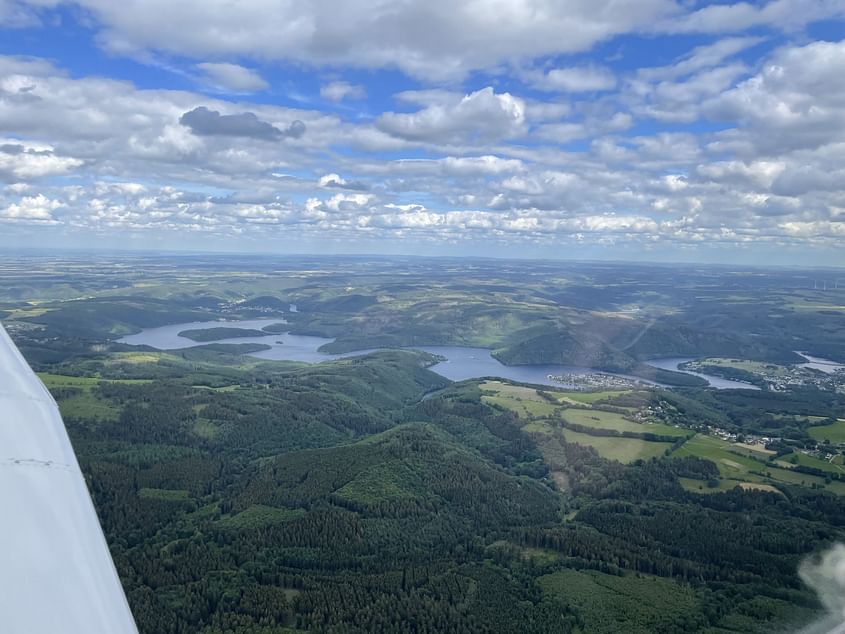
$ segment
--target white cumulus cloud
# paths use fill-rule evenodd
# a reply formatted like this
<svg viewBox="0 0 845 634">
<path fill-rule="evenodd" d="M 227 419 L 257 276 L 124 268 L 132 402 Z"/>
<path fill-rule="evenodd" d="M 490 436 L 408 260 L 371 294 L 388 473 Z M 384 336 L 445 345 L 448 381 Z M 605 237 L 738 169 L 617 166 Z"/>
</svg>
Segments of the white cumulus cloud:
<svg viewBox="0 0 845 634">
<path fill-rule="evenodd" d="M 593 66 L 585 67 L 556 68 L 548 71 L 533 80 L 533 86 L 541 90 L 578 93 L 579 92 L 591 92 L 612 90 L 616 85 L 616 79 L 614 75 L 609 69 Z"/>
<path fill-rule="evenodd" d="M 323 98 L 333 102 L 340 102 L 346 99 L 363 99 L 366 95 L 366 91 L 363 86 L 357 84 L 353 84 L 343 81 L 333 81 L 321 86 L 320 90 L 320 94 Z"/>
<path fill-rule="evenodd" d="M 229 63 L 206 62 L 197 64 L 197 68 L 202 74 L 202 79 L 216 89 L 238 93 L 252 93 L 267 89 L 269 85 L 257 72 L 237 64 Z"/>
<path fill-rule="evenodd" d="M 525 104 L 523 100 L 508 93 L 496 93 L 490 86 L 448 103 L 436 103 L 414 113 L 383 113 L 375 123 L 380 129 L 390 134 L 407 140 L 428 142 L 457 143 L 468 141 L 490 141 L 518 136 L 524 132 L 525 114 Z"/>
</svg>

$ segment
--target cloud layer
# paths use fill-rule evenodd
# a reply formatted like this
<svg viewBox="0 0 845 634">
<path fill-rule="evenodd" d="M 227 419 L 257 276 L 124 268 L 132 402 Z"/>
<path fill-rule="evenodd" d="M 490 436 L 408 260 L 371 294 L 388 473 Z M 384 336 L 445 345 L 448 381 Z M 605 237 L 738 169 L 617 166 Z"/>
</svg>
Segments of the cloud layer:
<svg viewBox="0 0 845 634">
<path fill-rule="evenodd" d="M 778 0 L 754 7 L 742 3 L 693 9 L 661 0 L 628 5 L 574 2 L 385 3 L 360 0 L 348 3 L 246 3 L 177 1 L 152 11 L 149 2 L 84 0 L 74 3 L 92 19 L 99 47 L 166 72 L 181 58 L 188 88 L 142 88 L 128 77 L 87 76 L 34 57 L 0 56 L 0 225 L 11 235 L 163 235 L 236 237 L 245 241 L 334 239 L 440 245 L 466 242 L 523 248 L 592 244 L 614 249 L 755 249 L 765 245 L 838 251 L 845 234 L 845 39 L 818 41 L 795 35 L 811 21 L 841 17 L 843 3 Z M 8 28 L 41 30 L 53 11 L 49 2 L 0 1 L 0 21 Z M 644 42 L 690 32 L 701 34 L 673 53 L 628 58 L 619 34 L 640 34 Z M 318 73 L 308 95 L 270 63 L 300 63 Z M 172 30 L 189 18 L 193 26 L 177 35 Z M 355 69 L 375 69 L 372 82 Z M 388 80 L 398 87 L 383 95 Z"/>
</svg>

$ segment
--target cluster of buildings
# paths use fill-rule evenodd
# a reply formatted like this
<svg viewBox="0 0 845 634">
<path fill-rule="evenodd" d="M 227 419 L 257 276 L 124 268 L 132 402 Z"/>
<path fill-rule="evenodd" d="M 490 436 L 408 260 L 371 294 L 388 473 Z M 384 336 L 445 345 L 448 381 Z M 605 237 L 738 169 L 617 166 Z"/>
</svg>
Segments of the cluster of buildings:
<svg viewBox="0 0 845 634">
<path fill-rule="evenodd" d="M 577 390 L 606 389 L 629 389 L 638 387 L 642 387 L 645 383 L 635 380 L 620 376 L 602 373 L 566 373 L 558 375 L 548 374 L 547 379 L 564 385 L 569 388 Z"/>
<path fill-rule="evenodd" d="M 845 391 L 845 366 L 830 372 L 824 372 L 799 365 L 758 364 L 754 370 L 745 370 L 764 383 L 766 389 L 779 392 L 783 392 L 799 388 L 812 388 L 829 391 Z M 683 369 L 717 376 L 719 366 L 714 365 L 706 360 L 687 362 Z M 724 378 L 736 379 L 726 374 Z"/>
<path fill-rule="evenodd" d="M 767 445 L 782 440 L 779 438 L 745 433 L 741 434 L 736 433 L 720 428 L 712 426 L 707 426 L 707 433 L 720 439 L 728 442 L 737 443 L 741 442 L 742 444 L 754 447 L 758 447 L 762 450 L 766 449 Z"/>
</svg>

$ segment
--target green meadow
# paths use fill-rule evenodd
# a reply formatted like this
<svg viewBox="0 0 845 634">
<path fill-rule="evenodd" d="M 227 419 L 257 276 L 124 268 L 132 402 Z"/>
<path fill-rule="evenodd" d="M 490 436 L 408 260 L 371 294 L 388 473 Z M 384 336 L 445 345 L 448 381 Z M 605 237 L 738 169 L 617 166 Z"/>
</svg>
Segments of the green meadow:
<svg viewBox="0 0 845 634">
<path fill-rule="evenodd" d="M 561 432 L 566 441 L 592 447 L 603 457 L 625 463 L 629 463 L 639 459 L 648 459 L 661 456 L 672 447 L 671 443 L 654 442 L 631 438 L 603 436 L 595 436 L 566 429 Z"/>
<path fill-rule="evenodd" d="M 96 390 L 102 379 L 95 377 L 68 376 L 49 373 L 38 373 L 39 377 L 56 399 L 62 416 L 66 418 L 108 420 L 115 420 L 119 414 L 119 409 L 106 400 L 101 398 L 97 395 Z M 150 382 L 141 380 L 120 380 L 115 382 L 137 384 Z"/>
<path fill-rule="evenodd" d="M 656 423 L 640 423 L 629 420 L 617 413 L 592 409 L 588 410 L 572 408 L 563 410 L 562 415 L 565 421 L 587 427 L 604 430 L 609 430 L 621 432 L 650 433 L 661 435 L 682 437 L 690 434 L 689 430 Z"/>
<path fill-rule="evenodd" d="M 845 443 L 845 419 L 839 419 L 831 425 L 823 425 L 808 427 L 807 432 L 815 439 L 822 442 L 826 440 L 833 444 L 840 444 Z"/>
</svg>

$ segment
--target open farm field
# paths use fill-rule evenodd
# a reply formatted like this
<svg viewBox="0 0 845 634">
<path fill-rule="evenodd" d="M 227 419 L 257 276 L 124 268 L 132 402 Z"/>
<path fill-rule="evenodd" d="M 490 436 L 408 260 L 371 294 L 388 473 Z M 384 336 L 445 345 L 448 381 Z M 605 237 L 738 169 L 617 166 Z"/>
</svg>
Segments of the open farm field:
<svg viewBox="0 0 845 634">
<path fill-rule="evenodd" d="M 640 423 L 629 420 L 617 413 L 598 410 L 570 409 L 564 409 L 561 416 L 569 422 L 584 426 L 602 430 L 609 430 L 621 432 L 650 433 L 661 435 L 683 437 L 691 434 L 689 430 L 657 423 Z"/>
<path fill-rule="evenodd" d="M 612 460 L 617 460 L 623 463 L 629 463 L 639 459 L 647 460 L 653 457 L 663 456 L 667 450 L 671 449 L 671 443 L 653 442 L 631 438 L 596 436 L 563 429 L 562 434 L 566 441 L 592 447 L 603 457 Z"/>
<path fill-rule="evenodd" d="M 823 442 L 827 441 L 833 444 L 845 444 L 845 419 L 838 419 L 835 423 L 828 425 L 810 426 L 807 431 L 815 439 Z"/>
</svg>

